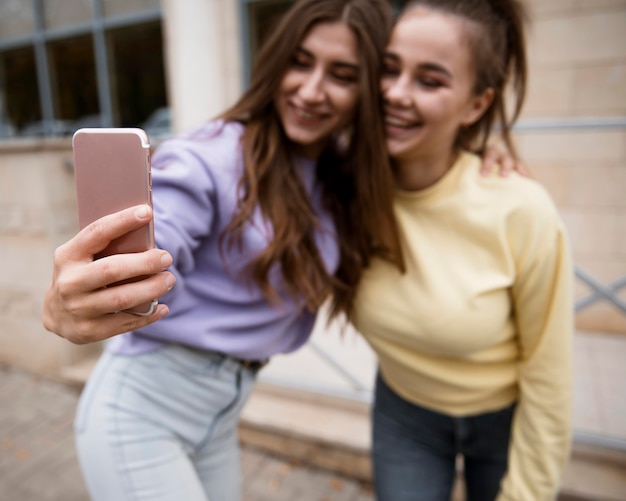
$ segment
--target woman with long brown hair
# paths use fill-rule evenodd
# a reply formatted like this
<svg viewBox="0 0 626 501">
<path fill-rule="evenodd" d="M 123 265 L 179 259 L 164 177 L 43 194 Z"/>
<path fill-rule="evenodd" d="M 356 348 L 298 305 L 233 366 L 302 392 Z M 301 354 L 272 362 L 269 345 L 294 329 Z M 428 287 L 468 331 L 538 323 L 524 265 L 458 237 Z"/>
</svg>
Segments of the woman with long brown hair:
<svg viewBox="0 0 626 501">
<path fill-rule="evenodd" d="M 261 51 L 248 90 L 236 104 L 213 121 L 162 143 L 153 155 L 152 175 L 154 211 L 140 206 L 101 218 L 56 250 L 52 283 L 45 297 L 44 327 L 77 344 L 111 338 L 81 397 L 75 423 L 79 460 L 93 500 L 239 500 L 240 490 L 237 421 L 259 369 L 272 355 L 294 351 L 308 339 L 318 307 L 333 293 L 335 312 L 351 303 L 354 286 L 371 256 L 377 255 L 401 266 L 390 200 L 392 181 L 384 146 L 379 93 L 381 58 L 392 18 L 386 0 L 300 0 L 287 12 Z M 140 254 L 117 255 L 96 260 L 92 256 L 118 236 L 147 223 L 153 214 L 157 249 Z M 157 312 L 144 319 L 122 311 L 160 296 Z M 108 287 L 117 281 L 141 275 L 152 276 L 139 282 Z"/>
</svg>

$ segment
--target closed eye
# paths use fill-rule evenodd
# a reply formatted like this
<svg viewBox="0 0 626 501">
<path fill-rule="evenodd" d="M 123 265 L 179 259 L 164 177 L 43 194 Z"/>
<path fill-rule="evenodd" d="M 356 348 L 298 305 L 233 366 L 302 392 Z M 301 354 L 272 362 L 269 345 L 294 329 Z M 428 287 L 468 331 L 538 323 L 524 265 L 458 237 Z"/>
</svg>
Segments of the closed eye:
<svg viewBox="0 0 626 501">
<path fill-rule="evenodd" d="M 428 88 L 435 89 L 443 86 L 442 82 L 436 79 L 430 78 L 419 78 L 418 81 L 421 86 Z"/>
<path fill-rule="evenodd" d="M 292 58 L 291 62 L 293 66 L 301 68 L 306 68 L 311 67 L 313 63 L 311 59 L 300 54 L 295 54 Z"/>
<path fill-rule="evenodd" d="M 352 83 L 356 82 L 358 77 L 358 72 L 355 66 L 348 64 L 341 63 L 339 64 L 335 64 L 331 69 L 331 73 L 332 77 L 341 82 Z"/>
</svg>

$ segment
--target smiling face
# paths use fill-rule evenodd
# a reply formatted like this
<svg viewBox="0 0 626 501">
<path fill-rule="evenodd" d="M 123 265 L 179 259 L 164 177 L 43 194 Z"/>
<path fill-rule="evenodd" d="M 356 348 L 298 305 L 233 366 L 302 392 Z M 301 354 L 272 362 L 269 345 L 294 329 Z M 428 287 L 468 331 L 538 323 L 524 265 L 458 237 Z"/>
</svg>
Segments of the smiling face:
<svg viewBox="0 0 626 501">
<path fill-rule="evenodd" d="M 479 118 L 491 102 L 491 90 L 477 97 L 472 91 L 475 78 L 471 50 L 468 40 L 470 26 L 459 18 L 422 7 L 417 7 L 403 16 L 394 28 L 386 53 L 381 85 L 384 97 L 387 144 L 389 155 L 396 161 L 409 161 L 419 159 L 430 159 L 444 154 L 448 158 L 452 156 L 456 137 L 460 127 L 471 124 Z"/>
<path fill-rule="evenodd" d="M 275 102 L 277 111 L 286 135 L 297 147 L 298 153 L 313 158 L 318 157 L 328 142 L 332 134 L 345 128 L 352 120 L 358 99 L 358 49 L 356 37 L 350 28 L 341 22 L 315 24 L 307 33 L 293 55 L 291 63 L 282 79 Z"/>
</svg>

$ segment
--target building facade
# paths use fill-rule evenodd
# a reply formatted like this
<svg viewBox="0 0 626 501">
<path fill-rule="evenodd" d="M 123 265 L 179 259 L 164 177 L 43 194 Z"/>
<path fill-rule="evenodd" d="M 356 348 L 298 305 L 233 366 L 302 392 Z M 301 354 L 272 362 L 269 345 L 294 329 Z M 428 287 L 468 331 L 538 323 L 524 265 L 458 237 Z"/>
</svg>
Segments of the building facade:
<svg viewBox="0 0 626 501">
<path fill-rule="evenodd" d="M 42 296 L 50 281 L 53 250 L 77 231 L 71 144 L 72 131 L 85 126 L 142 126 L 157 143 L 168 134 L 202 123 L 233 103 L 244 89 L 257 48 L 274 21 L 292 1 L 285 0 L 0 0 L 0 258 L 5 266 L 0 278 L 0 359 L 52 376 L 73 370 L 100 346 L 76 347 L 46 332 L 41 325 Z M 531 63 L 529 97 L 515 135 L 519 149 L 534 177 L 548 188 L 566 221 L 579 274 L 577 326 L 582 329 L 626 333 L 626 124 L 626 2 L 622 0 L 526 0 L 533 16 L 528 37 Z"/>
</svg>

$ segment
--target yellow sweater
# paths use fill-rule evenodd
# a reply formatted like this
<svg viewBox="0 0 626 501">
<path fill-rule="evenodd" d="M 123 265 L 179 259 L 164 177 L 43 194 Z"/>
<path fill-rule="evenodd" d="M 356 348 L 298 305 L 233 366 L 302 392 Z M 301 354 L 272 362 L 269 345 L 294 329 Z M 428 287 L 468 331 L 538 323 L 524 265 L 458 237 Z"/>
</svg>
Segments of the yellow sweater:
<svg viewBox="0 0 626 501">
<path fill-rule="evenodd" d="M 571 339 L 573 327 L 572 269 L 566 236 L 556 209 L 545 190 L 537 182 L 515 175 L 508 178 L 480 176 L 480 158 L 465 152 L 438 183 L 420 192 L 398 192 L 394 209 L 399 224 L 407 271 L 404 275 L 387 262 L 375 260 L 364 275 L 356 300 L 355 325 L 378 355 L 382 375 L 391 388 L 408 401 L 455 417 L 499 410 L 518 400 L 509 454 L 509 467 L 497 501 L 540 501 L 553 499 L 569 453 L 571 434 Z"/>
</svg>

